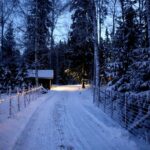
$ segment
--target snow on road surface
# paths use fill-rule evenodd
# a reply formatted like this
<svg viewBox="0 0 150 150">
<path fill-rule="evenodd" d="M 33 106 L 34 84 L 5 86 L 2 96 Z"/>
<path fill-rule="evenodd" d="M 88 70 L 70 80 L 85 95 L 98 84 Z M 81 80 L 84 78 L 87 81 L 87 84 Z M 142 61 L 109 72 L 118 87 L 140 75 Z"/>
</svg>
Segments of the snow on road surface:
<svg viewBox="0 0 150 150">
<path fill-rule="evenodd" d="M 0 150 L 5 150 L 9 149 L 18 150 L 138 150 L 139 148 L 135 142 L 131 140 L 128 132 L 123 129 L 115 123 L 107 116 L 101 111 L 92 104 L 92 95 L 90 89 L 86 90 L 81 90 L 79 86 L 60 86 L 58 87 L 54 87 L 51 92 L 45 95 L 40 102 L 37 102 L 36 107 L 27 108 L 27 112 L 29 108 L 30 113 L 26 113 L 27 116 L 22 117 L 25 112 L 23 112 L 17 118 L 11 119 L 4 123 L 0 124 Z M 12 122 L 16 126 L 22 126 L 22 129 L 10 128 Z M 20 121 L 23 117 L 25 121 Z M 11 132 L 15 135 L 10 136 Z M 20 129 L 20 134 L 18 133 Z"/>
</svg>

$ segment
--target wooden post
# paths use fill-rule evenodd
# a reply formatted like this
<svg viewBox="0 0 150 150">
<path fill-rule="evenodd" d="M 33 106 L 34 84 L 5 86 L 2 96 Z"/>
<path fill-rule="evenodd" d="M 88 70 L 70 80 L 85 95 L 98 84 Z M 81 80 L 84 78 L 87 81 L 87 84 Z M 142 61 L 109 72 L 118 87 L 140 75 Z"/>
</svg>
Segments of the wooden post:
<svg viewBox="0 0 150 150">
<path fill-rule="evenodd" d="M 28 86 L 28 92 L 29 98 L 28 103 L 30 103 L 30 94 L 31 90 L 30 92 L 30 86 Z"/>
<path fill-rule="evenodd" d="M 20 96 L 19 91 L 19 89 L 17 87 L 17 97 L 18 107 L 18 111 L 20 111 L 20 99 L 19 94 Z"/>
<path fill-rule="evenodd" d="M 38 99 L 39 95 L 40 90 L 38 86 L 37 93 L 37 97 Z"/>
<path fill-rule="evenodd" d="M 31 100 L 33 101 L 34 100 L 33 93 L 33 87 L 31 87 Z"/>
<path fill-rule="evenodd" d="M 1 93 L 1 89 L 0 92 L 0 101 L 2 98 Z"/>
<path fill-rule="evenodd" d="M 12 104 L 11 91 L 11 87 L 9 87 L 9 116 L 11 119 L 12 111 Z"/>
<path fill-rule="evenodd" d="M 125 112 L 124 113 L 125 117 L 124 115 L 125 123 L 125 128 L 127 128 L 127 103 L 126 94 L 124 94 L 124 101 L 125 105 L 124 103 L 125 110 L 124 108 Z"/>
<path fill-rule="evenodd" d="M 38 91 L 37 88 L 39 87 L 35 87 L 35 99 L 37 100 L 38 95 Z"/>
<path fill-rule="evenodd" d="M 51 89 L 51 84 L 52 84 L 50 79 L 49 85 L 50 91 Z"/>
<path fill-rule="evenodd" d="M 104 112 L 106 112 L 106 98 L 107 94 L 106 96 L 107 93 L 105 88 L 104 99 Z"/>
<path fill-rule="evenodd" d="M 32 91 L 33 89 L 33 100 L 35 100 L 35 88 L 33 86 Z"/>
<path fill-rule="evenodd" d="M 26 107 L 26 103 L 25 94 L 25 87 L 23 85 L 23 95 L 24 103 L 24 107 Z"/>
<path fill-rule="evenodd" d="M 114 108 L 113 105 L 112 92 L 113 91 L 110 91 L 110 95 L 111 105 L 111 118 L 113 118 L 114 111 L 113 108 Z"/>
<path fill-rule="evenodd" d="M 36 100 L 36 87 L 34 87 L 34 100 Z"/>
<path fill-rule="evenodd" d="M 147 144 L 149 143 L 148 136 L 148 132 L 146 128 L 144 128 L 145 140 Z"/>
</svg>

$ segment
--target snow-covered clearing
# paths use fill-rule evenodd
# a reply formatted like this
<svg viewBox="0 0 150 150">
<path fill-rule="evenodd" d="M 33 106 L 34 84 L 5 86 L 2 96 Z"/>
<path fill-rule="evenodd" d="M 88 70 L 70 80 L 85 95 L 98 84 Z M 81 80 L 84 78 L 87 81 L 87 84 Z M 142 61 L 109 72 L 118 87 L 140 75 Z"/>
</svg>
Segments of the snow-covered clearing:
<svg viewBox="0 0 150 150">
<path fill-rule="evenodd" d="M 137 142 L 133 141 L 130 136 L 128 132 L 123 129 L 106 115 L 99 109 L 95 107 L 92 103 L 92 94 L 90 89 L 86 90 L 81 90 L 80 86 L 56 86 L 49 93 L 44 95 L 36 101 L 34 101 L 25 109 L 21 112 L 17 113 L 12 119 L 8 119 L 0 123 L 0 150 L 8 150 L 12 149 L 17 150 L 139 150 L 140 148 Z"/>
</svg>

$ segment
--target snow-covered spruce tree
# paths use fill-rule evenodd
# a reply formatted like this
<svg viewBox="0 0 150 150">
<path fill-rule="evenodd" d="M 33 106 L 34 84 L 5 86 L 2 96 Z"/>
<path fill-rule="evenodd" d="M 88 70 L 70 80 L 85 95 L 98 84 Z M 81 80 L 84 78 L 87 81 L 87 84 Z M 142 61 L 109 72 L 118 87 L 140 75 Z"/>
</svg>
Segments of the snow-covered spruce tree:
<svg viewBox="0 0 150 150">
<path fill-rule="evenodd" d="M 18 70 L 19 68 L 20 54 L 19 50 L 16 49 L 16 46 L 13 28 L 13 26 L 11 22 L 8 26 L 8 28 L 5 34 L 4 43 L 4 49 L 2 57 L 4 58 L 2 63 L 3 65 L 4 71 L 3 86 L 7 88 L 9 86 L 11 86 L 13 89 L 17 84 L 18 86 L 18 78 L 19 78 L 18 74 L 19 70 Z"/>
<path fill-rule="evenodd" d="M 69 40 L 70 52 L 69 50 L 70 56 L 70 65 L 69 72 L 74 78 L 80 82 L 83 81 L 82 84 L 83 89 L 84 87 L 84 79 L 86 78 L 91 79 L 92 72 L 93 58 L 93 38 L 92 40 L 93 33 L 92 14 L 91 3 L 92 5 L 91 0 L 73 0 L 71 6 L 71 10 L 75 12 L 73 13 L 72 17 L 72 20 L 73 22 L 71 26 L 71 31 L 69 36 Z"/>
<path fill-rule="evenodd" d="M 134 50 L 133 50 L 131 55 L 133 62 L 128 68 L 128 69 L 125 75 L 124 75 L 126 79 L 119 88 L 120 91 L 126 91 L 127 95 L 127 104 L 126 108 L 128 111 L 126 115 L 126 116 L 128 119 L 128 127 L 132 127 L 132 125 L 136 125 L 134 127 L 134 132 L 138 131 L 139 134 L 144 134 L 142 133 L 147 132 L 147 136 L 149 133 L 149 127 L 150 121 L 148 118 L 147 120 L 150 104 L 149 98 L 150 88 L 150 60 L 149 62 L 150 55 L 149 48 L 139 48 Z M 139 121 L 142 119 L 143 119 L 143 121 Z"/>
<path fill-rule="evenodd" d="M 51 11 L 51 1 L 49 0 L 31 0 L 30 3 L 29 13 L 27 17 L 27 23 L 26 32 L 25 36 L 26 44 L 25 43 L 26 48 L 24 56 L 25 56 L 25 61 L 30 69 L 35 67 L 35 49 L 36 49 L 37 57 L 38 62 L 37 63 L 38 68 L 44 69 L 50 67 L 48 43 L 49 35 L 49 28 L 51 25 L 50 19 L 49 15 Z M 35 47 L 36 45 L 36 48 Z"/>
<path fill-rule="evenodd" d="M 110 39 L 110 35 L 108 30 L 106 27 L 105 36 L 107 38 L 104 39 L 103 44 L 103 55 L 99 55 L 102 56 L 103 60 L 101 64 L 103 64 L 102 68 L 101 69 L 102 73 L 100 74 L 102 74 L 105 81 L 100 84 L 106 83 L 110 80 L 109 77 L 109 76 L 111 73 L 110 69 L 107 68 L 107 64 L 111 61 L 111 56 L 112 58 L 111 54 L 112 44 Z"/>
<path fill-rule="evenodd" d="M 115 35 L 114 44 L 114 48 L 112 52 L 113 58 L 111 63 L 107 65 L 110 69 L 111 68 L 113 76 L 112 74 L 112 76 L 114 80 L 119 80 L 116 85 L 117 86 L 116 88 L 118 89 L 124 81 L 128 81 L 128 79 L 123 75 L 125 75 L 127 70 L 128 70 L 129 64 L 130 66 L 133 62 L 131 55 L 133 49 L 137 48 L 138 42 L 137 44 L 138 39 L 138 35 L 139 31 L 137 27 L 136 13 L 131 3 L 126 3 L 126 5 L 124 7 L 124 18 L 123 22 L 120 22 L 120 26 L 118 27 Z"/>
<path fill-rule="evenodd" d="M 126 105 L 122 106 L 122 110 L 126 109 L 128 110 L 127 115 L 123 113 L 122 117 L 122 121 L 124 121 L 123 117 L 124 118 L 127 117 L 129 122 L 125 124 L 129 127 L 129 128 L 134 125 L 134 130 L 138 129 L 142 134 L 143 132 L 142 128 L 149 129 L 149 120 L 145 119 L 141 122 L 139 121 L 141 118 L 145 118 L 148 112 L 149 104 L 149 100 L 150 80 L 149 75 L 150 77 L 150 66 L 149 59 L 150 55 L 149 50 L 148 48 L 139 48 L 139 43 L 140 44 L 142 44 L 140 46 L 145 46 L 144 41 L 140 42 L 139 41 L 139 34 L 145 35 L 145 33 L 143 33 L 147 30 L 142 28 L 145 26 L 145 18 L 140 17 L 142 19 L 141 23 L 143 24 L 141 28 L 137 28 L 139 27 L 139 20 L 137 19 L 137 15 L 135 10 L 133 8 L 131 3 L 124 3 L 124 14 L 123 20 L 120 25 L 116 32 L 114 44 L 112 44 L 116 47 L 113 49 L 112 56 L 112 63 L 109 64 L 109 69 L 113 72 L 114 76 L 113 75 L 114 83 L 114 89 L 120 92 L 128 94 L 126 95 Z M 119 99 L 123 105 L 125 103 L 125 99 L 123 98 Z"/>
</svg>

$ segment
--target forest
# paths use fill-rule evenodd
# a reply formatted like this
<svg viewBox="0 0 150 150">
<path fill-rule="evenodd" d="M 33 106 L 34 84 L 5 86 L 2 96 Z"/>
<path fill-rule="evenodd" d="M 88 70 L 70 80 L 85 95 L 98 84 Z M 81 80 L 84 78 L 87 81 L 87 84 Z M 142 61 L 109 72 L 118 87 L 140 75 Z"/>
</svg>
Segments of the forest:
<svg viewBox="0 0 150 150">
<path fill-rule="evenodd" d="M 14 92 L 17 87 L 21 88 L 29 84 L 26 78 L 28 69 L 34 69 L 37 71 L 41 69 L 45 70 L 48 69 L 54 70 L 54 84 L 61 85 L 81 84 L 82 88 L 86 88 L 86 84 L 90 84 L 93 91 L 93 103 L 97 106 L 104 105 L 104 110 L 107 111 L 107 104 L 105 104 L 104 97 L 111 97 L 112 107 L 117 110 L 122 109 L 120 120 L 128 130 L 137 134 L 142 134 L 147 141 L 150 141 L 150 54 L 150 0 L 0 0 L 0 93 L 6 93 L 10 87 Z M 38 77 L 36 77 L 35 84 L 38 85 Z"/>
</svg>

